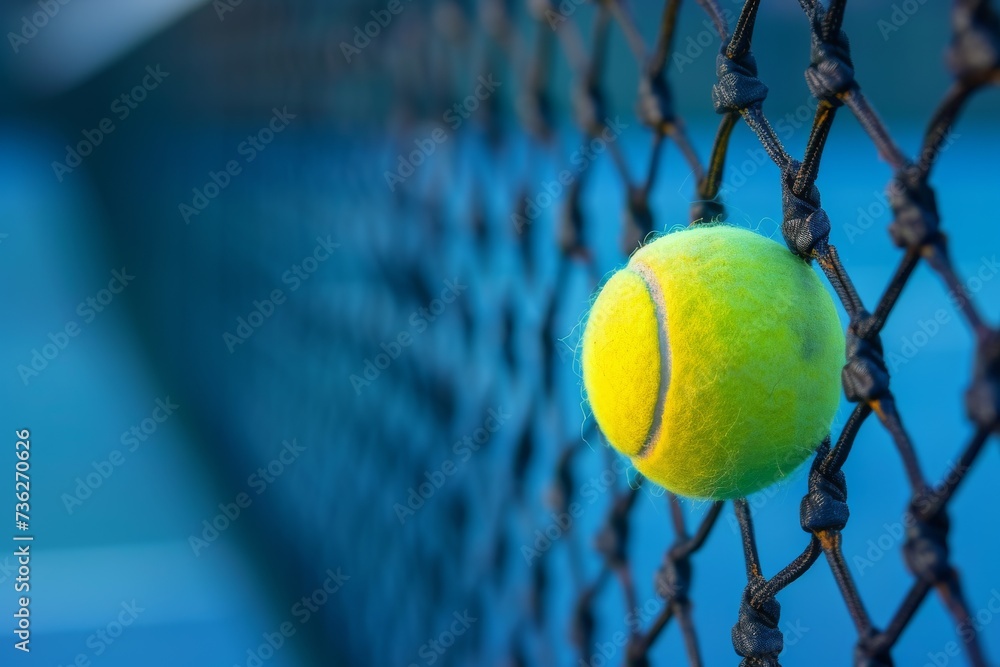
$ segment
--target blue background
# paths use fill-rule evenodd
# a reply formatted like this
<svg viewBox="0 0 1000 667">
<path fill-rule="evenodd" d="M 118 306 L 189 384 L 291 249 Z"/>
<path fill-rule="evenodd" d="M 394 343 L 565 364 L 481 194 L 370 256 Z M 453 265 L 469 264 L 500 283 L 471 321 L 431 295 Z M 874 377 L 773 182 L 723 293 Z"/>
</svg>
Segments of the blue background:
<svg viewBox="0 0 1000 667">
<path fill-rule="evenodd" d="M 148 22 L 108 3 L 97 26 L 87 5 L 67 4 L 20 53 L 5 52 L 0 128 L 0 275 L 4 298 L 0 398 L 11 469 L 16 428 L 32 431 L 32 654 L 15 653 L 12 634 L 0 633 L 3 664 L 69 665 L 81 652 L 96 665 L 241 665 L 285 621 L 297 631 L 264 665 L 430 665 L 422 646 L 448 629 L 456 612 L 477 619 L 437 664 L 510 664 L 519 649 L 535 664 L 578 665 L 567 635 L 574 601 L 601 565 L 591 545 L 612 498 L 602 492 L 541 560 L 528 565 L 520 552 L 551 519 L 548 501 L 562 446 L 585 437 L 573 467 L 578 491 L 612 462 L 582 400 L 575 349 L 595 280 L 624 263 L 618 244 L 624 190 L 606 154 L 586 168 L 586 242 L 595 252 L 595 276 L 578 264 L 556 285 L 555 205 L 518 237 L 509 216 L 520 194 L 541 192 L 584 141 L 570 123 L 568 66 L 560 56 L 552 78 L 556 137 L 545 147 L 518 128 L 514 100 L 523 82 L 477 28 L 460 50 L 437 38 L 432 28 L 443 3 L 409 8 L 349 65 L 338 47 L 376 4 L 246 1 L 221 17 L 213 4 L 150 3 Z M 898 353 L 942 309 L 949 319 L 912 358 L 891 368 L 893 390 L 927 476 L 940 480 L 972 434 L 962 400 L 972 367 L 972 337 L 935 274 L 919 266 L 882 334 L 887 354 Z M 879 31 L 894 5 L 875 1 L 847 11 L 859 80 L 906 154 L 916 153 L 924 123 L 949 82 L 939 56 L 947 41 L 947 8 L 923 4 L 894 32 Z M 997 94 L 989 91 L 974 100 L 931 179 L 960 277 L 984 276 L 974 299 L 990 322 L 997 322 L 1000 280 L 991 272 L 998 246 L 995 181 Z M 908 487 L 890 438 L 871 418 L 845 467 L 852 511 L 843 548 L 875 624 L 883 627 L 910 586 L 894 528 L 905 512 Z M 819 185 L 843 262 L 869 308 L 877 301 L 901 255 L 885 232 L 891 216 L 878 199 L 892 174 L 847 112 L 841 110 L 824 158 Z M 780 595 L 785 665 L 849 665 L 856 634 L 823 560 Z M 998 465 L 994 439 L 952 504 L 951 550 L 973 612 L 986 609 L 1000 587 L 993 479 Z M 694 617 L 706 665 L 735 664 L 730 637 L 745 579 L 735 520 L 729 506 L 694 563 Z M 808 61 L 808 34 L 795 2 L 775 2 L 762 9 L 755 52 L 771 92 L 764 109 L 772 120 L 811 106 L 801 73 Z M 731 222 L 780 239 L 780 195 L 776 167 L 754 159 L 757 143 L 742 124 L 733 135 L 724 194 Z M 440 123 L 442 111 L 471 92 L 477 75 L 495 69 L 503 85 L 493 102 L 503 130 L 498 144 L 488 140 L 485 110 L 466 123 L 394 193 L 382 174 Z M 806 484 L 802 469 L 784 483 L 751 498 L 765 574 L 776 573 L 806 546 L 797 511 Z M 640 605 L 653 598 L 653 577 L 673 536 L 664 496 L 646 484 L 632 513 L 629 556 Z M 634 176 L 644 172 L 651 140 L 633 116 L 636 65 L 615 28 L 605 82 L 612 113 L 631 125 L 617 142 Z M 716 40 L 691 62 L 668 70 L 696 149 L 706 157 L 717 123 L 708 99 Z M 157 63 L 171 75 L 72 172 L 59 181 L 50 166 Z M 167 395 L 180 406 L 80 507 L 67 511 L 66 495 Z M 932 594 L 893 651 L 898 665 L 922 665 L 955 638 L 949 615 Z M 685 224 L 693 191 L 691 172 L 669 144 L 651 200 L 658 231 Z M 275 288 L 288 297 L 232 354 L 221 337 Z M 188 225 L 177 208 L 233 158 L 243 169 Z M 596 599 L 598 643 L 627 628 L 627 610 L 615 581 Z M 72 319 L 82 331 L 27 385 L 16 370 Z M 76 308 L 124 266 L 137 278 L 91 322 L 83 323 Z M 242 491 L 253 503 L 197 556 L 189 539 Z M 297 116 L 252 163 L 237 147 L 284 106 Z M 542 324 L 551 296 L 558 296 L 553 338 L 560 361 L 552 393 L 542 390 Z M 394 507 L 450 459 L 458 470 L 404 523 Z M 247 480 L 292 438 L 306 449 L 258 496 Z M 371 384 L 357 391 L 350 380 L 403 331 L 414 339 Z M 340 247 L 294 292 L 282 277 L 328 236 Z M 87 640 L 133 601 L 144 611 L 100 656 Z M 292 610 L 338 569 L 350 578 L 306 624 Z M 483 426 L 490 408 L 509 415 L 479 452 L 462 461 L 454 444 Z M 444 290 L 447 281 L 469 286 L 423 331 L 410 319 Z M 651 649 L 653 664 L 684 664 L 682 637 L 672 624 Z M 698 7 L 683 10 L 677 50 L 706 30 Z M 1000 656 L 1000 624 L 993 613 L 980 635 L 988 656 Z M 14 610 L 13 580 L 0 556 L 0 610 Z M 538 567 L 547 575 L 541 626 L 532 619 Z M 807 126 L 790 131 L 785 148 L 800 156 L 808 136 Z M 12 7 L 1 26 L 14 28 L 38 6 Z M 659 7 L 635 8 L 648 41 Z M 522 477 L 513 464 L 526 439 L 534 446 Z M 516 26 L 529 46 L 534 29 L 517 6 Z M 685 501 L 690 529 L 707 506 Z M 880 541 L 890 547 L 868 567 L 860 563 Z M 584 5 L 571 19 L 588 26 L 594 9 Z M 870 228 L 858 228 L 859 208 L 874 212 Z M 113 56 L 100 55 L 116 34 L 121 42 Z M 845 401 L 837 415 L 836 433 L 851 409 Z M 428 62 L 447 65 L 431 77 Z"/>
</svg>

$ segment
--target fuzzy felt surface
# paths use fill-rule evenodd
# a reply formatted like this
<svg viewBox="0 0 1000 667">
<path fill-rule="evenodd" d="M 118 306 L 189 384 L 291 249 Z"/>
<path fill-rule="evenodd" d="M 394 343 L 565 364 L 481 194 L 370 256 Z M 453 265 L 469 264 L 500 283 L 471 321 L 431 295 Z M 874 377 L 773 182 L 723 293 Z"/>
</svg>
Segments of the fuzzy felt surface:
<svg viewBox="0 0 1000 667">
<path fill-rule="evenodd" d="M 593 306 L 584 334 L 582 357 L 584 384 L 597 421 L 611 445 L 628 456 L 647 478 L 678 494 L 701 499 L 725 499 L 745 496 L 780 480 L 807 459 L 828 433 L 840 398 L 840 372 L 845 362 L 844 337 L 834 304 L 814 269 L 776 242 L 747 230 L 725 225 L 702 225 L 663 236 L 635 252 L 628 265 L 606 283 Z M 657 292 L 663 303 L 654 303 Z M 669 359 L 668 370 L 660 361 Z"/>
<path fill-rule="evenodd" d="M 621 270 L 609 279 L 591 309 L 583 337 L 582 362 L 585 388 L 595 416 L 605 435 L 619 451 L 630 456 L 638 454 L 644 445 L 656 411 L 661 380 L 658 329 L 654 305 L 648 288 L 640 276 L 630 270 Z"/>
</svg>

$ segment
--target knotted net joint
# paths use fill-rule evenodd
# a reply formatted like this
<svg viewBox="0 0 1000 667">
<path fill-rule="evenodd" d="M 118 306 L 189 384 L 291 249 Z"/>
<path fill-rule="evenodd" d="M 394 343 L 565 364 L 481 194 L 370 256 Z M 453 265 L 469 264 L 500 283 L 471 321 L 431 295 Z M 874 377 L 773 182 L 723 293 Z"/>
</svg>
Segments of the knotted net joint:
<svg viewBox="0 0 1000 667">
<path fill-rule="evenodd" d="M 642 242 L 653 229 L 653 217 L 645 190 L 640 188 L 630 187 L 623 216 L 624 226 L 621 244 L 621 248 L 626 256 L 630 255 Z"/>
<path fill-rule="evenodd" d="M 823 531 L 842 531 L 850 516 L 847 498 L 846 478 L 841 469 L 824 473 L 822 464 L 829 450 L 829 444 L 825 443 L 814 459 L 808 478 L 808 490 L 800 505 L 800 522 L 804 531 L 814 534 Z"/>
<path fill-rule="evenodd" d="M 572 103 L 576 123 L 584 133 L 591 137 L 595 137 L 601 134 L 607 127 L 604 120 L 607 116 L 606 107 L 604 96 L 597 82 L 587 77 L 574 87 L 572 94 Z"/>
<path fill-rule="evenodd" d="M 640 77 L 636 112 L 639 119 L 650 128 L 657 129 L 674 122 L 676 118 L 672 95 L 665 78 L 662 72 L 655 73 L 645 72 Z"/>
<path fill-rule="evenodd" d="M 854 656 L 854 667 L 894 667 L 894 663 L 884 646 L 881 634 L 872 629 L 869 633 L 860 637 L 855 647 Z"/>
<path fill-rule="evenodd" d="M 666 555 L 662 564 L 655 577 L 654 584 L 655 590 L 658 595 L 669 603 L 670 601 L 687 602 L 692 573 L 692 568 L 690 560 L 687 556 L 677 556 L 671 549 Z"/>
<path fill-rule="evenodd" d="M 1000 332 L 992 331 L 984 341 L 980 343 L 977 351 L 972 384 L 966 393 L 966 407 L 969 417 L 981 428 L 995 431 L 1000 430 Z"/>
<path fill-rule="evenodd" d="M 961 80 L 977 80 L 988 76 L 1000 67 L 1000 21 L 988 3 L 956 3 L 952 13 L 953 19 L 953 34 L 951 43 L 947 53 L 947 63 L 954 75 Z"/>
<path fill-rule="evenodd" d="M 903 557 L 909 570 L 917 577 L 927 583 L 933 585 L 944 581 L 951 575 L 952 569 L 949 563 L 949 548 L 947 540 L 950 524 L 947 514 L 942 508 L 929 518 L 922 518 L 914 506 L 919 503 L 915 502 L 911 504 L 910 513 L 915 518 L 906 530 L 906 539 L 902 548 Z"/>
<path fill-rule="evenodd" d="M 846 397 L 853 402 L 871 402 L 879 399 L 889 391 L 890 377 L 884 359 L 883 349 L 880 337 L 868 324 L 871 315 L 863 311 L 854 316 L 848 328 L 846 338 L 846 350 L 847 362 L 842 371 L 842 380 Z"/>
<path fill-rule="evenodd" d="M 782 172 L 782 198 L 783 216 L 782 233 L 788 248 L 804 259 L 809 260 L 813 256 L 813 252 L 817 245 L 824 244 L 828 241 L 831 225 L 826 213 L 820 206 L 819 190 L 813 185 L 804 199 L 794 193 L 793 186 L 801 164 L 792 159 Z"/>
<path fill-rule="evenodd" d="M 779 655 L 783 648 L 783 634 L 777 627 L 780 617 L 780 605 L 773 597 L 768 596 L 761 600 L 754 600 L 766 582 L 762 577 L 757 577 L 748 584 L 743 593 L 738 620 L 732 631 L 732 640 L 735 651 L 744 659 L 741 663 L 741 667 L 777 667 Z"/>
<path fill-rule="evenodd" d="M 892 181 L 889 188 L 889 201 L 894 213 L 894 219 L 889 228 L 891 238 L 898 247 L 910 249 L 919 249 L 940 239 L 939 218 L 934 192 L 920 176 L 916 169 L 912 166 L 901 171 Z"/>
<path fill-rule="evenodd" d="M 811 55 L 811 63 L 805 72 L 806 82 L 812 95 L 835 106 L 841 106 L 840 95 L 857 87 L 853 62 L 851 58 L 848 38 L 842 30 L 831 41 L 823 41 L 819 30 L 814 27 L 812 38 Z"/>
<path fill-rule="evenodd" d="M 605 524 L 598 533 L 595 540 L 595 549 L 602 554 L 609 566 L 615 568 L 624 567 L 626 559 L 626 548 L 628 540 L 628 518 L 631 505 L 628 495 L 624 495 L 614 502 Z"/>
<path fill-rule="evenodd" d="M 740 111 L 761 103 L 765 100 L 769 89 L 757 76 L 757 66 L 754 56 L 749 52 L 732 59 L 726 56 L 724 46 L 723 51 L 717 57 L 716 70 L 718 81 L 713 86 L 711 95 L 714 107 L 717 113 L 721 114 Z"/>
</svg>

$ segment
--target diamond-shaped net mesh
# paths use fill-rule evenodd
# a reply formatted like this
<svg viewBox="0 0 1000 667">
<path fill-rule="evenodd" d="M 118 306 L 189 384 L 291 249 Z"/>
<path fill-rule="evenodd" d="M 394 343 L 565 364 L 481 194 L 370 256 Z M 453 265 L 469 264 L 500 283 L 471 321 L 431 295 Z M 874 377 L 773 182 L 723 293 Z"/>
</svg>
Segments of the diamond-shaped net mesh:
<svg viewBox="0 0 1000 667">
<path fill-rule="evenodd" d="M 847 2 L 799 0 L 811 41 L 811 60 L 803 62 L 812 124 L 802 157 L 791 156 L 765 110 L 769 88 L 759 76 L 753 47 L 760 0 L 725 9 L 717 0 L 697 0 L 720 50 L 710 93 L 719 124 L 704 160 L 677 112 L 670 82 L 681 1 L 666 0 L 650 43 L 625 1 L 594 2 L 584 26 L 579 2 L 535 0 L 517 8 L 499 0 L 484 0 L 473 6 L 440 1 L 427 8 L 425 34 L 409 23 L 383 38 L 386 87 L 394 91 L 399 142 L 383 156 L 386 169 L 363 197 L 392 195 L 397 223 L 376 238 L 374 280 L 385 282 L 394 313 L 414 311 L 406 331 L 435 322 L 434 303 L 444 301 L 439 346 L 418 356 L 402 356 L 376 401 L 365 383 L 354 386 L 359 415 L 382 414 L 381 424 L 360 420 L 354 432 L 400 445 L 392 454 L 394 469 L 409 471 L 415 498 L 395 505 L 400 527 L 369 528 L 374 543 L 393 541 L 409 565 L 385 572 L 384 591 L 408 589 L 407 601 L 426 595 L 441 609 L 470 607 L 476 618 L 510 605 L 512 620 L 474 629 L 475 640 L 447 655 L 454 664 L 563 664 L 569 650 L 582 665 L 651 665 L 650 652 L 669 627 L 678 627 L 689 664 L 702 665 L 700 642 L 731 639 L 699 636 L 692 612 L 693 563 L 723 514 L 724 502 L 699 505 L 694 525 L 675 496 L 660 497 L 607 451 L 601 451 L 595 425 L 565 411 L 579 391 L 563 324 L 579 303 L 563 296 L 598 284 L 593 228 L 614 223 L 591 215 L 594 179 L 616 177 L 624 196 L 620 249 L 624 257 L 664 224 L 650 204 L 651 192 L 665 186 L 665 159 L 683 161 L 693 178 L 668 185 L 690 191 L 690 225 L 728 218 L 724 171 L 733 134 L 749 129 L 780 174 L 781 233 L 790 251 L 819 265 L 847 313 L 847 356 L 842 383 L 851 414 L 821 446 L 806 473 L 800 509 L 802 551 L 779 571 L 762 568 L 748 500 L 732 503 L 747 570 L 745 589 L 731 592 L 732 606 L 712 611 L 732 620 L 731 643 L 745 666 L 778 664 L 784 646 L 778 595 L 814 567 L 828 567 L 843 600 L 816 598 L 816 608 L 845 604 L 855 628 L 855 665 L 891 665 L 893 649 L 919 608 L 935 595 L 951 615 L 969 663 L 986 666 L 979 632 L 965 633 L 975 619 L 949 552 L 949 504 L 1000 425 L 1000 332 L 984 318 L 951 259 L 931 175 L 960 113 L 976 92 L 1000 80 L 1000 22 L 987 2 L 954 1 L 946 60 L 955 80 L 929 118 L 919 151 L 910 157 L 896 143 L 863 92 L 842 27 Z M 921 262 L 939 277 L 971 330 L 975 349 L 965 403 L 973 434 L 966 442 L 938 442 L 956 451 L 954 465 L 942 480 L 926 473 L 895 399 L 880 334 L 912 275 Z M 842 533 L 850 529 L 845 465 L 863 423 L 876 418 L 892 439 L 910 489 L 904 534 L 898 542 L 913 583 L 889 616 L 873 616 L 842 548 Z M 845 114 L 853 115 L 893 175 L 885 190 L 893 218 L 888 230 L 901 256 L 878 301 L 865 305 L 839 255 L 817 184 L 831 128 Z M 622 31 L 640 75 L 634 118 L 616 119 L 606 101 L 608 42 L 613 31 Z M 637 531 L 663 533 L 669 524 L 674 535 L 657 572 L 636 571 Z M 473 138 L 435 137 L 420 120 L 433 117 L 461 127 L 471 111 L 452 102 L 476 90 Z M 648 163 L 639 174 L 626 157 L 621 125 L 637 121 L 649 131 Z M 502 77 L 507 95 L 516 86 L 517 124 L 501 112 L 492 79 L 467 76 L 494 66 L 518 79 Z M 422 498 L 434 486 L 443 454 L 459 467 L 471 460 L 462 482 L 434 498 Z M 567 88 L 579 137 L 568 141 L 551 98 Z M 600 607 L 617 589 L 631 618 L 600 628 Z M 666 504 L 662 526 L 632 524 L 637 505 L 648 501 Z M 434 502 L 448 529 L 412 528 L 423 505 Z M 569 177 L 537 178 L 532 166 L 553 156 Z M 424 154 L 450 140 L 457 145 L 427 169 L 418 169 Z M 604 516 L 595 535 L 574 519 L 581 507 Z M 346 308 L 362 322 L 385 305 L 378 299 Z M 655 596 L 647 602 L 637 592 L 637 580 L 653 576 Z M 603 461 L 596 479 L 581 473 L 581 457 Z M 550 216 L 556 220 L 556 242 L 536 229 Z M 439 434 L 469 433 L 442 451 Z M 502 428 L 511 447 L 490 446 L 493 432 Z M 422 630 L 433 637 L 443 621 L 430 618 Z M 366 325 L 350 347 L 365 350 Z M 512 401 L 525 408 L 512 417 L 503 411 Z M 416 647 L 405 647 L 393 655 L 414 658 Z M 605 172 L 587 167 L 597 160 L 611 164 Z"/>
</svg>

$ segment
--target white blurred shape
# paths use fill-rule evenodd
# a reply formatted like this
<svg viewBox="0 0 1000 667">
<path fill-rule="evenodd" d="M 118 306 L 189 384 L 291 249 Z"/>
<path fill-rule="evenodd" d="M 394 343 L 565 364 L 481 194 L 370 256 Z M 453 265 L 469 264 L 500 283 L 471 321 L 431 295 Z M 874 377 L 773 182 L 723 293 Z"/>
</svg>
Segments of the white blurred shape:
<svg viewBox="0 0 1000 667">
<path fill-rule="evenodd" d="M 137 45 L 168 26 L 206 0 L 70 0 L 65 4 L 52 0 L 54 12 L 44 23 L 40 18 L 37 23 L 42 24 L 27 42 L 20 44 L 12 60 L 14 74 L 26 86 L 44 94 L 56 94 L 80 84 L 96 74 Z M 32 3 L 22 13 L 6 20 L 16 34 L 24 29 L 24 16 L 30 19 L 43 11 L 37 3 Z"/>
</svg>

